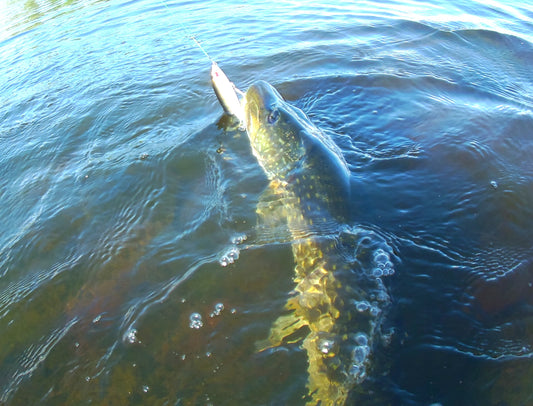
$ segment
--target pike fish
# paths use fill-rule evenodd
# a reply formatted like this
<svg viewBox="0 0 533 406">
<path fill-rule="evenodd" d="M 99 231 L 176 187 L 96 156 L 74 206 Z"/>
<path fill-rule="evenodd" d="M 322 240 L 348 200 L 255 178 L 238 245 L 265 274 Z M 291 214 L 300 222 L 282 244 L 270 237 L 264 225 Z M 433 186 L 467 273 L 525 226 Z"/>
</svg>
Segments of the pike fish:
<svg viewBox="0 0 533 406">
<path fill-rule="evenodd" d="M 294 290 L 286 305 L 286 311 L 273 325 L 268 339 L 258 345 L 260 350 L 301 340 L 301 345 L 308 357 L 308 394 L 305 399 L 308 405 L 344 405 L 351 390 L 366 377 L 374 339 L 379 327 L 381 309 L 374 299 L 379 296 L 384 302 L 384 287 L 380 278 L 370 277 L 349 258 L 345 243 L 357 241 L 356 235 L 351 241 L 344 241 L 339 232 L 348 220 L 350 195 L 349 170 L 337 145 L 313 124 L 301 110 L 286 102 L 276 89 L 266 82 L 260 81 L 249 87 L 244 98 L 244 121 L 253 152 L 270 181 L 270 192 L 278 196 L 286 222 L 292 236 L 292 249 L 295 263 Z"/>
<path fill-rule="evenodd" d="M 249 87 L 242 100 L 242 110 L 237 110 L 246 129 L 253 153 L 270 181 L 266 194 L 271 202 L 275 200 L 276 216 L 282 218 L 290 232 L 295 266 L 294 289 L 286 304 L 284 313 L 273 323 L 268 338 L 256 344 L 261 352 L 277 346 L 300 343 L 308 357 L 308 392 L 304 399 L 305 405 L 344 405 L 353 389 L 367 377 L 374 340 L 378 333 L 381 317 L 381 308 L 388 298 L 381 279 L 369 276 L 363 258 L 354 258 L 366 254 L 360 250 L 354 255 L 353 245 L 365 246 L 363 237 L 344 232 L 349 216 L 350 187 L 348 167 L 339 149 L 334 142 L 316 127 L 301 110 L 286 102 L 276 89 L 266 82 L 260 81 Z M 258 214 L 264 217 L 268 215 L 269 205 L 258 205 Z M 380 255 L 388 261 L 387 253 L 379 248 L 373 251 L 375 262 Z M 231 100 L 234 96 L 218 89 L 222 100 Z"/>
</svg>

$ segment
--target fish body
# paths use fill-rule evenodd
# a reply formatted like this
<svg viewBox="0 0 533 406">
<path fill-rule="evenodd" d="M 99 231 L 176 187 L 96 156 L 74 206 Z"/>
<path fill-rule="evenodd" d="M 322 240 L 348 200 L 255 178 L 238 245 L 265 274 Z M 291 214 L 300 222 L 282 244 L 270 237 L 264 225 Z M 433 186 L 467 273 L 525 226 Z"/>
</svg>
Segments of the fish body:
<svg viewBox="0 0 533 406">
<path fill-rule="evenodd" d="M 374 279 L 359 275 L 353 263 L 347 260 L 347 253 L 339 233 L 348 217 L 348 203 L 350 199 L 349 170 L 337 146 L 315 126 L 302 111 L 286 102 L 278 92 L 268 83 L 262 81 L 254 84 L 247 90 L 244 100 L 244 121 L 253 152 L 270 181 L 270 190 L 280 199 L 284 216 L 292 237 L 292 249 L 295 263 L 294 290 L 286 305 L 286 312 L 274 322 L 268 339 L 257 346 L 261 350 L 301 340 L 308 357 L 308 394 L 305 399 L 308 405 L 343 405 L 354 386 L 365 378 L 377 322 L 377 313 L 372 314 L 370 294 L 381 289 Z"/>
</svg>

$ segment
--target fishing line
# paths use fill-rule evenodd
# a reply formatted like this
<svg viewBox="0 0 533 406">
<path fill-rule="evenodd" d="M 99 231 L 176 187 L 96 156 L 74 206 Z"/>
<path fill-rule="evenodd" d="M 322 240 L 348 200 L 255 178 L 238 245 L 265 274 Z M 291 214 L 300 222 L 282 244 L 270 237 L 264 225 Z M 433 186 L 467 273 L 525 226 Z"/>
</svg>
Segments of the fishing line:
<svg viewBox="0 0 533 406">
<path fill-rule="evenodd" d="M 187 36 L 194 41 L 194 42 L 212 63 L 216 63 L 202 46 L 195 36 L 195 35 L 191 34 L 185 25 L 178 19 L 177 21 L 182 30 L 185 34 Z M 172 12 L 164 0 L 160 0 L 161 3 L 171 14 Z"/>
<path fill-rule="evenodd" d="M 225 112 L 238 118 L 242 124 L 244 121 L 243 108 L 239 96 L 244 98 L 244 93 L 240 90 L 228 79 L 226 75 L 218 65 L 202 46 L 195 36 L 191 34 L 187 28 L 182 22 L 178 20 L 178 23 L 182 30 L 200 49 L 211 62 L 211 83 L 218 99 Z M 171 14 L 172 12 L 164 0 L 160 0 L 160 2 Z"/>
</svg>

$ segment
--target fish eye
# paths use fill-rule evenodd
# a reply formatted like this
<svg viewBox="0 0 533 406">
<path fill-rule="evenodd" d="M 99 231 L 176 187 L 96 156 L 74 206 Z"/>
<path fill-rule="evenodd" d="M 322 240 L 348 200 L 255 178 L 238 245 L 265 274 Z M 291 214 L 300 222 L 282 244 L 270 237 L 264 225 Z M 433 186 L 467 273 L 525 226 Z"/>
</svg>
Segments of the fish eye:
<svg viewBox="0 0 533 406">
<path fill-rule="evenodd" d="M 269 124 L 273 124 L 278 120 L 280 115 L 279 110 L 275 109 L 272 111 L 271 111 L 267 118 L 267 120 Z"/>
</svg>

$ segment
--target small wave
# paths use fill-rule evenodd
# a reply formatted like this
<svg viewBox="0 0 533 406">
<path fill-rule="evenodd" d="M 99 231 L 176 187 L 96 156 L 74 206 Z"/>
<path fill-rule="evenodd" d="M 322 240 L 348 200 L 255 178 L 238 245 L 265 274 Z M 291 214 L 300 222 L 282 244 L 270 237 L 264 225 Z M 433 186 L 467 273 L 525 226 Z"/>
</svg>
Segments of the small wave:
<svg viewBox="0 0 533 406">
<path fill-rule="evenodd" d="M 20 384 L 25 380 L 29 379 L 41 364 L 45 361 L 52 350 L 70 330 L 77 322 L 77 318 L 73 318 L 62 327 L 52 331 L 48 336 L 42 339 L 40 343 L 29 345 L 20 357 L 18 361 L 19 366 L 17 367 L 15 372 L 10 375 L 7 379 L 8 383 L 3 391 L 0 395 L 0 402 L 7 402 L 11 396 L 16 392 Z"/>
<path fill-rule="evenodd" d="M 121 323 L 125 332 L 131 331 L 143 316 L 146 313 L 154 306 L 160 305 L 166 301 L 174 290 L 190 278 L 201 267 L 207 264 L 212 263 L 216 260 L 216 256 L 214 255 L 210 257 L 200 259 L 193 264 L 182 274 L 171 279 L 158 289 L 153 291 L 133 304 L 126 312 Z M 123 336 L 127 338 L 127 333 Z"/>
<path fill-rule="evenodd" d="M 455 342 L 447 344 L 441 342 L 440 337 L 433 337 L 433 340 L 439 343 L 422 345 L 418 348 L 427 348 L 433 350 L 448 352 L 464 355 L 470 358 L 488 361 L 500 361 L 523 360 L 533 359 L 533 347 L 529 344 L 524 344 L 511 340 L 494 337 L 486 332 L 480 337 L 478 337 L 478 341 L 471 344 L 467 343 Z"/>
<path fill-rule="evenodd" d="M 57 277 L 59 275 L 75 267 L 82 257 L 73 255 L 63 261 L 55 264 L 49 268 L 41 269 L 36 272 L 27 275 L 23 278 L 9 284 L 7 286 L 0 294 L 0 319 L 6 317 L 10 310 L 11 306 L 23 300 L 33 292 L 38 290 L 41 286 Z"/>
</svg>

